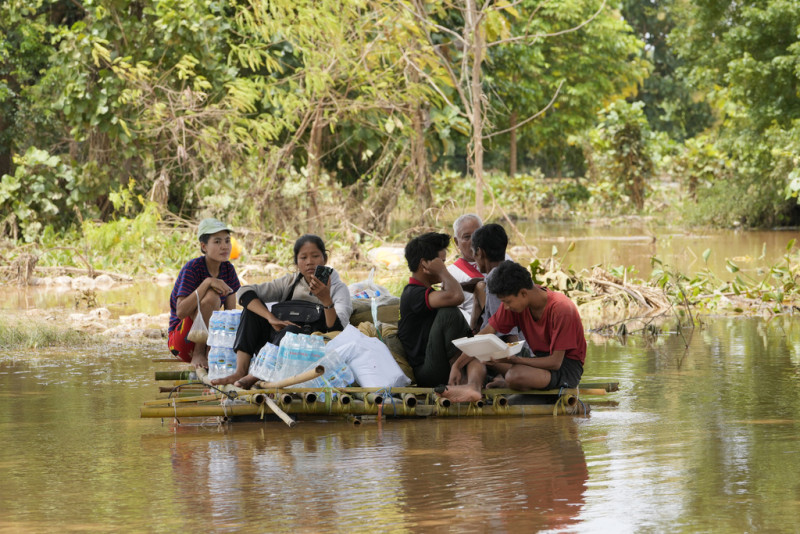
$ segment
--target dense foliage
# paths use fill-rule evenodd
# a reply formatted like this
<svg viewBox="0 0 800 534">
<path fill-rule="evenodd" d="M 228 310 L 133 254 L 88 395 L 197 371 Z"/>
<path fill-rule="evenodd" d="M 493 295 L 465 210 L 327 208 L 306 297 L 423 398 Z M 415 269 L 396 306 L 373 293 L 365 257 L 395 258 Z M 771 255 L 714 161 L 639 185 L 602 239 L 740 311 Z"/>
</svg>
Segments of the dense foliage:
<svg viewBox="0 0 800 534">
<path fill-rule="evenodd" d="M 554 199 L 542 181 L 557 176 L 575 179 L 559 217 L 588 208 L 614 213 L 651 211 L 650 195 L 659 180 L 680 182 L 687 215 L 692 222 L 757 226 L 797 224 L 800 186 L 800 6 L 791 0 L 761 0 L 750 3 L 674 0 L 640 2 L 593 0 L 544 1 L 404 0 L 9 0 L 0 4 L 0 234 L 28 243 L 72 229 L 85 236 L 88 223 L 131 220 L 148 208 L 189 221 L 215 214 L 241 225 L 277 234 L 318 231 L 356 240 L 365 233 L 384 234 L 398 213 L 422 223 L 449 201 L 492 202 L 520 216 L 541 216 L 543 204 Z M 441 184 L 449 184 L 459 195 L 442 194 Z"/>
</svg>

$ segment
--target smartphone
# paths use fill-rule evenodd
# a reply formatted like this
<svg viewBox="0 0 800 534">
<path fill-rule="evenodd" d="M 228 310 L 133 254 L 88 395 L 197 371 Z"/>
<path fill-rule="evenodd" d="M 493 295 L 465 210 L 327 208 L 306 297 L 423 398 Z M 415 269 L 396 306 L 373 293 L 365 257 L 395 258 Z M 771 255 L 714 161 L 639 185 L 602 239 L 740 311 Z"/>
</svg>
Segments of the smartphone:
<svg viewBox="0 0 800 534">
<path fill-rule="evenodd" d="M 324 284 L 327 284 L 331 273 L 333 269 L 331 267 L 323 265 L 318 265 L 315 270 L 314 275 L 318 280 Z"/>
</svg>

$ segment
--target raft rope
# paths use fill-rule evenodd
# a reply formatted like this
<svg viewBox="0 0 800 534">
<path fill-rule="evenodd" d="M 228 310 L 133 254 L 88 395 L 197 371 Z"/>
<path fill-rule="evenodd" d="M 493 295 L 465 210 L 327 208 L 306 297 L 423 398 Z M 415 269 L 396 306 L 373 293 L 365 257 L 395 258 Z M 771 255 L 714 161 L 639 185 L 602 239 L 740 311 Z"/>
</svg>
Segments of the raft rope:
<svg viewBox="0 0 800 534">
<path fill-rule="evenodd" d="M 177 402 L 176 404 L 177 397 L 172 398 L 172 394 L 177 392 L 183 387 L 189 385 L 194 385 L 199 384 L 215 390 L 231 401 L 234 401 L 238 395 L 235 391 L 227 392 L 220 389 L 215 386 L 199 381 L 190 381 L 173 387 L 169 393 L 168 398 L 172 400 L 172 406 L 174 410 L 174 419 L 179 426 L 182 426 L 182 424 L 177 416 Z M 227 411 L 225 407 L 225 398 L 221 403 L 225 411 L 225 417 L 227 417 Z M 162 426 L 165 420 L 162 417 Z"/>
<path fill-rule="evenodd" d="M 567 398 L 563 395 L 564 387 L 559 388 L 559 397 L 557 401 L 554 405 L 553 412 L 553 416 L 558 416 L 558 410 L 559 406 L 563 407 L 566 414 L 567 406 Z"/>
<path fill-rule="evenodd" d="M 398 411 L 395 406 L 396 400 L 392 394 L 390 387 L 383 387 L 375 392 L 376 395 L 379 394 L 385 399 L 390 399 L 392 405 L 394 417 L 396 418 L 399 417 Z"/>
</svg>

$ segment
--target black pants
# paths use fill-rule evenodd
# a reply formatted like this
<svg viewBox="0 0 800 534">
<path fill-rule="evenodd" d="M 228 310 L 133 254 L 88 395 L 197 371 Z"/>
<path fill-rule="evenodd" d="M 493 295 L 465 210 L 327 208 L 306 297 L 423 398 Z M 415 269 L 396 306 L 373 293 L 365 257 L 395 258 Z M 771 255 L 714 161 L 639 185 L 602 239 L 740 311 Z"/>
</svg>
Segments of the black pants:
<svg viewBox="0 0 800 534">
<path fill-rule="evenodd" d="M 452 344 L 452 340 L 470 335 L 470 329 L 460 310 L 454 307 L 438 308 L 436 317 L 431 327 L 424 360 L 422 364 L 413 369 L 417 384 L 422 387 L 434 387 L 438 385 L 448 383 L 451 367 L 449 360 L 459 355 L 461 351 L 456 346 Z"/>
<path fill-rule="evenodd" d="M 278 346 L 284 336 L 289 332 L 297 334 L 310 334 L 314 331 L 321 331 L 317 328 L 312 329 L 310 325 L 302 326 L 296 326 L 290 325 L 279 331 L 275 330 L 267 320 L 259 315 L 245 308 L 242 312 L 240 321 L 233 347 L 235 351 L 242 351 L 253 356 L 268 342 Z M 322 331 L 344 330 L 338 317 L 332 327 L 320 330 Z"/>
</svg>

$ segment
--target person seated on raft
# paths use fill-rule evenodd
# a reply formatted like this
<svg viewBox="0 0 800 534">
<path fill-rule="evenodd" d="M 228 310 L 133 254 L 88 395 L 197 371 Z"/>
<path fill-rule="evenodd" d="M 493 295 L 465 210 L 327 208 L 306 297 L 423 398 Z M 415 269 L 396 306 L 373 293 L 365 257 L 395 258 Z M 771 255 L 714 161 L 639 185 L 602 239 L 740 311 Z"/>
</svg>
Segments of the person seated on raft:
<svg viewBox="0 0 800 534">
<path fill-rule="evenodd" d="M 203 319 L 207 325 L 213 312 L 224 306 L 224 309 L 234 309 L 236 304 L 235 292 L 240 288 L 240 283 L 234 267 L 229 260 L 231 252 L 231 230 L 225 223 L 213 218 L 208 218 L 201 221 L 198 227 L 198 238 L 202 255 L 187 262 L 182 268 L 177 278 L 170 296 L 170 316 L 168 332 L 168 346 L 172 354 L 195 367 L 208 367 L 208 348 L 206 343 L 194 343 L 186 339 L 197 313 L 198 299 Z"/>
<path fill-rule="evenodd" d="M 493 334 L 497 332 L 507 332 L 516 326 L 524 337 L 535 357 L 512 356 L 490 363 L 499 374 L 487 387 L 492 388 L 508 387 L 517 390 L 571 388 L 577 387 L 581 378 L 586 355 L 586 343 L 582 322 L 576 305 L 564 294 L 533 284 L 530 272 L 525 268 L 511 261 L 503 261 L 495 269 L 488 281 L 488 291 L 496 295 L 503 304 L 489 320 L 489 324 L 478 333 L 483 334 Z M 463 364 L 460 358 L 456 365 Z"/>
<path fill-rule="evenodd" d="M 450 239 L 447 234 L 430 232 L 412 239 L 405 247 L 405 256 L 412 275 L 400 297 L 400 318 L 398 326 L 398 335 L 414 373 L 418 386 L 433 387 L 453 381 L 451 366 L 460 353 L 451 341 L 469 335 L 469 326 L 458 306 L 463 302 L 464 296 L 460 285 L 445 267 L 446 254 Z M 480 390 L 486 374 L 485 368 L 478 360 L 459 369 L 458 377 L 450 388 L 443 394 L 455 402 L 466 402 L 480 400 Z M 442 283 L 441 290 L 435 290 L 432 285 Z"/>
<path fill-rule="evenodd" d="M 476 284 L 474 294 L 474 308 L 472 314 L 474 322 L 470 324 L 473 332 L 477 332 L 488 326 L 489 320 L 498 310 L 502 305 L 501 300 L 487 289 L 487 284 L 497 266 L 507 257 L 508 236 L 502 225 L 491 223 L 480 227 L 471 235 L 471 245 L 476 264 L 481 273 L 486 273 L 485 278 Z M 504 342 L 515 342 L 519 340 L 519 330 L 515 327 L 506 334 L 496 333 Z"/>
<path fill-rule="evenodd" d="M 248 390 L 258 379 L 248 373 L 251 358 L 268 342 L 277 345 L 287 332 L 306 333 L 301 325 L 279 319 L 267 308 L 266 303 L 300 300 L 321 304 L 324 311 L 324 325 L 314 329 L 322 332 L 343 330 L 343 325 L 348 324 L 352 309 L 352 302 L 349 290 L 335 270 L 331 272 L 328 282 L 324 284 L 314 276 L 316 266 L 325 266 L 328 257 L 324 242 L 320 237 L 307 233 L 294 242 L 294 261 L 299 273 L 291 273 L 271 282 L 242 286 L 237 293 L 238 302 L 243 308 L 242 316 L 233 347 L 237 354 L 237 370 L 227 377 L 211 381 L 215 385 L 231 384 Z"/>
<path fill-rule="evenodd" d="M 460 283 L 464 292 L 464 301 L 459 307 L 467 321 L 471 323 L 473 310 L 474 290 L 478 281 L 483 279 L 483 273 L 479 270 L 472 251 L 471 238 L 475 231 L 483 225 L 482 220 L 477 214 L 469 213 L 459 216 L 453 224 L 453 241 L 460 254 L 459 258 L 453 263 L 447 267 L 448 272 Z"/>
</svg>

